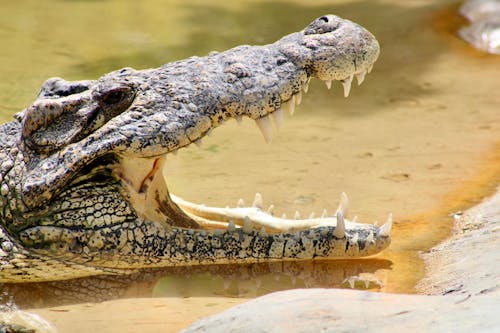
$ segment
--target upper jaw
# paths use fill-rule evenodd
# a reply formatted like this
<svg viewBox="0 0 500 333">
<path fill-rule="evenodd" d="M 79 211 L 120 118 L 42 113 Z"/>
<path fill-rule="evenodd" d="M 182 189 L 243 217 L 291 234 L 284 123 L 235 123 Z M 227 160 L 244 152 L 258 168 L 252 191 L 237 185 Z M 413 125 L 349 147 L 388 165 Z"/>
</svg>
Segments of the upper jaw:
<svg viewBox="0 0 500 333">
<path fill-rule="evenodd" d="M 135 98 L 128 108 L 80 141 L 61 148 L 30 167 L 44 172 L 29 172 L 22 190 L 28 206 L 41 205 L 52 196 L 53 189 L 62 187 L 84 166 L 101 156 L 111 153 L 126 157 L 158 157 L 195 143 L 228 118 L 240 119 L 244 116 L 254 119 L 268 142 L 272 140 L 272 124 L 267 116 L 272 115 L 278 128 L 282 125 L 284 111 L 293 112 L 302 99 L 302 91 L 307 92 L 310 78 L 314 76 L 326 82 L 328 88 L 332 85 L 330 80 L 340 80 L 344 86 L 344 95 L 349 95 L 352 79 L 355 74 L 360 83 L 378 55 L 378 45 L 372 35 L 354 23 L 327 15 L 328 20 L 337 20 L 341 23 L 337 29 L 321 34 L 305 34 L 301 32 L 290 35 L 273 44 L 262 47 L 240 47 L 218 54 L 172 63 L 157 69 L 139 71 L 124 69 L 107 75 L 96 82 L 81 84 L 82 89 L 93 89 L 99 84 L 116 81 L 134 86 Z M 340 52 L 338 47 L 347 45 L 346 34 L 353 34 L 355 52 Z M 51 166 L 64 164 L 65 168 L 55 169 Z M 75 148 L 80 151 L 77 159 L 73 153 Z M 358 54 L 366 54 L 361 62 Z M 360 51 L 356 48 L 375 51 Z M 314 39 L 317 45 L 310 44 Z M 67 99 L 70 95 L 59 98 Z"/>
</svg>

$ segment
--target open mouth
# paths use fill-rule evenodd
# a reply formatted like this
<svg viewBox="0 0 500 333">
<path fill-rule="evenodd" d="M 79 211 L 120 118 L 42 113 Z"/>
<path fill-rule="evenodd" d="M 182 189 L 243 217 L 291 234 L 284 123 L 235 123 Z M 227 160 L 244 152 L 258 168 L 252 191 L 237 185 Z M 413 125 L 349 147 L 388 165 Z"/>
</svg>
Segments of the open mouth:
<svg viewBox="0 0 500 333">
<path fill-rule="evenodd" d="M 355 219 L 351 221 L 347 220 L 349 204 L 347 196 L 342 192 L 339 205 L 334 214 L 329 216 L 324 212 L 321 216 L 302 219 L 297 213 L 293 219 L 273 215 L 274 206 L 264 207 L 261 194 L 257 193 L 252 205 L 246 205 L 241 198 L 235 207 L 210 207 L 190 202 L 169 193 L 162 170 L 166 165 L 166 155 L 149 158 L 122 158 L 119 165 L 114 172 L 126 189 L 130 202 L 139 217 L 161 224 L 168 228 L 172 227 L 217 233 L 228 232 L 242 232 L 248 234 L 258 234 L 262 236 L 282 234 L 286 237 L 292 235 L 299 237 L 305 232 L 313 230 L 320 232 L 330 230 L 336 239 L 345 239 L 351 248 L 346 248 L 344 254 L 337 257 L 347 257 L 374 254 L 389 245 L 392 219 L 390 214 L 386 223 L 380 226 L 358 223 Z M 285 111 L 292 115 L 297 107 L 301 103 L 303 95 L 308 92 L 311 77 L 307 77 L 298 91 L 292 93 L 289 99 L 282 102 L 280 107 L 273 110 L 263 117 L 254 119 L 267 144 L 272 141 L 274 130 L 282 128 Z M 343 85 L 345 98 L 349 95 L 353 78 L 356 77 L 358 85 L 362 83 L 366 74 L 372 70 L 372 64 L 338 81 Z M 192 144 L 201 145 L 202 136 L 182 147 L 186 147 Z M 329 90 L 332 85 L 332 80 L 323 80 Z M 235 119 L 240 123 L 242 115 L 236 115 Z M 169 153 L 176 154 L 176 150 Z"/>
</svg>

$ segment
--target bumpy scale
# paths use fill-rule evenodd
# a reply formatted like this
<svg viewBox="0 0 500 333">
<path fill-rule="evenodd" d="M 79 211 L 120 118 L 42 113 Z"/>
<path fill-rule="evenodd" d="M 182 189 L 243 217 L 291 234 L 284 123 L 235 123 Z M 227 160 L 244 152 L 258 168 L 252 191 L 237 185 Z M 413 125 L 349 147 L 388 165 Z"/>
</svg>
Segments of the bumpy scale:
<svg viewBox="0 0 500 333">
<path fill-rule="evenodd" d="M 59 78 L 47 80 L 34 104 L 15 116 L 16 120 L 0 126 L 0 281 L 26 281 L 63 279 L 143 267 L 250 262 L 269 260 L 360 257 L 374 254 L 389 246 L 390 240 L 391 218 L 381 227 L 346 221 L 348 203 L 345 194 L 335 215 L 290 220 L 272 216 L 273 206 L 265 211 L 261 194 L 256 196 L 252 207 L 245 207 L 242 200 L 233 208 L 214 208 L 194 204 L 169 194 L 162 172 L 165 156 L 191 144 L 200 145 L 203 137 L 230 118 L 240 121 L 245 116 L 254 120 L 267 142 L 271 142 L 274 130 L 270 116 L 277 130 L 283 126 L 285 112 L 293 114 L 308 89 L 311 78 L 323 80 L 330 89 L 333 80 L 342 82 L 345 97 L 349 95 L 353 76 L 361 83 L 379 55 L 379 46 L 375 38 L 359 25 L 329 14 L 315 20 L 303 30 L 289 35 L 272 44 L 261 46 L 242 46 L 220 53 L 214 52 L 205 57 L 194 57 L 165 65 L 157 69 L 137 70 L 126 68 L 110 73 L 97 80 L 69 82 Z"/>
</svg>

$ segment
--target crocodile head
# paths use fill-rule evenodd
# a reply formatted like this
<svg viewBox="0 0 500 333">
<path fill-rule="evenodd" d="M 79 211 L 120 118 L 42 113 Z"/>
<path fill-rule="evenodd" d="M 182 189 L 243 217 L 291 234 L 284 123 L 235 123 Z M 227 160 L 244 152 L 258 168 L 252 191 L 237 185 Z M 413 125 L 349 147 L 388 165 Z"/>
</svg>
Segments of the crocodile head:
<svg viewBox="0 0 500 333">
<path fill-rule="evenodd" d="M 272 44 L 261 46 L 242 46 L 220 53 L 214 52 L 205 57 L 195 57 L 147 70 L 121 69 L 95 80 L 70 82 L 57 78 L 47 80 L 34 104 L 15 116 L 17 120 L 2 127 L 10 139 L 0 142 L 2 161 L 2 199 L 0 203 L 4 232 L 16 244 L 41 258 L 48 257 L 94 267 L 117 267 L 122 268 L 209 263 L 231 263 L 279 259 L 342 258 L 372 255 L 389 246 L 391 220 L 381 227 L 346 221 L 347 199 L 343 194 L 339 208 L 334 216 L 318 218 L 289 220 L 278 218 L 262 210 L 261 198 L 258 194 L 252 207 L 219 208 L 200 206 L 169 194 L 162 171 L 165 156 L 200 140 L 224 121 L 245 116 L 254 120 L 268 142 L 272 139 L 271 115 L 277 127 L 281 126 L 284 111 L 293 112 L 312 78 L 324 80 L 329 88 L 333 79 L 341 81 L 347 97 L 354 75 L 360 84 L 379 55 L 379 46 L 373 35 L 355 23 L 329 14 L 317 19 L 300 32 L 291 34 Z"/>
</svg>

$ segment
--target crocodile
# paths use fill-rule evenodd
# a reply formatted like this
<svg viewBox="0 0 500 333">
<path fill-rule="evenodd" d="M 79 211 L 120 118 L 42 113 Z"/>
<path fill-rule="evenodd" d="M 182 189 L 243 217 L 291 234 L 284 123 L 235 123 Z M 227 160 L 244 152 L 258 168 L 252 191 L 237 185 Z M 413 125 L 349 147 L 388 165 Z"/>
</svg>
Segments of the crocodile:
<svg viewBox="0 0 500 333">
<path fill-rule="evenodd" d="M 261 194 L 256 194 L 252 206 L 239 202 L 236 207 L 218 208 L 195 204 L 169 193 L 162 170 L 166 162 L 166 156 L 192 144 L 197 144 L 215 128 L 229 119 L 247 117 L 254 120 L 268 142 L 272 140 L 273 126 L 281 127 L 285 111 L 293 114 L 312 78 L 324 81 L 329 89 L 334 80 L 341 81 L 347 98 L 354 77 L 361 83 L 379 56 L 379 44 L 372 34 L 357 24 L 333 15 L 325 15 L 315 20 L 301 31 L 286 36 L 272 44 L 260 46 L 239 46 L 223 52 L 213 52 L 204 57 L 193 57 L 151 69 L 139 70 L 124 68 L 107 74 L 96 80 L 68 81 L 61 78 L 51 78 L 44 83 L 36 99 L 29 107 L 14 115 L 14 120 L 0 126 L 0 282 L 27 282 L 59 280 L 102 274 L 113 274 L 153 267 L 248 263 L 281 260 L 350 258 L 374 255 L 390 245 L 391 215 L 383 226 L 366 224 L 347 219 L 348 201 L 344 193 L 335 214 L 329 216 L 289 219 L 277 217 L 263 207 Z"/>
</svg>

